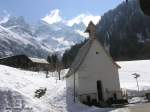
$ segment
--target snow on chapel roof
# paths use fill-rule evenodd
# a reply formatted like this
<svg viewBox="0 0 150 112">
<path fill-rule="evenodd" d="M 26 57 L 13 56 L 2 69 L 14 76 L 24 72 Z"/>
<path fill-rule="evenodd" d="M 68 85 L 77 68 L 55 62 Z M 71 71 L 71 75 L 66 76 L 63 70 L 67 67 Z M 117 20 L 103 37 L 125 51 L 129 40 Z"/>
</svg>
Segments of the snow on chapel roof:
<svg viewBox="0 0 150 112">
<path fill-rule="evenodd" d="M 91 46 L 94 39 L 98 39 L 96 37 L 96 27 L 93 23 L 92 21 L 91 21 L 88 26 L 85 32 L 86 32 L 90 33 L 90 37 L 88 41 L 80 48 L 78 53 L 75 59 L 71 65 L 69 70 L 66 76 L 67 77 L 68 77 L 75 73 L 78 69 L 84 60 Z M 114 61 L 110 55 L 105 51 L 107 55 L 113 63 L 113 64 L 119 68 L 121 67 L 116 63 Z M 101 44 L 99 40 L 97 40 L 104 50 L 105 50 Z"/>
</svg>

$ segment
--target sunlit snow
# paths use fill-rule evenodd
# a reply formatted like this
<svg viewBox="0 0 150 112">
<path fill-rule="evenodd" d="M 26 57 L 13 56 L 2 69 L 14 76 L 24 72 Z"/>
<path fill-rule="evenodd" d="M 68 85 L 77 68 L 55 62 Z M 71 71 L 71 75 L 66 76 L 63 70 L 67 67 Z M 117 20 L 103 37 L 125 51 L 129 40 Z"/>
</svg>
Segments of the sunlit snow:
<svg viewBox="0 0 150 112">
<path fill-rule="evenodd" d="M 67 73 L 68 70 L 62 70 L 61 73 L 62 80 L 58 80 L 58 76 L 57 72 L 49 73 L 49 78 L 46 78 L 46 77 L 45 73 L 39 72 L 34 72 L 22 70 L 17 69 L 1 65 L 0 66 L 0 100 L 0 107 L 1 111 L 6 110 L 8 109 L 7 105 L 2 105 L 5 103 L 9 103 L 10 99 L 8 98 L 14 98 L 13 103 L 14 105 L 9 105 L 9 109 L 11 109 L 15 106 L 19 106 L 20 105 L 15 105 L 15 100 L 17 98 L 21 99 L 21 101 L 23 101 L 25 106 L 24 109 L 32 109 L 33 112 L 128 112 L 128 108 L 117 109 L 113 108 L 105 108 L 89 107 L 82 104 L 78 101 L 74 104 L 72 94 L 66 87 L 66 82 L 64 78 L 63 80 L 63 76 Z M 122 67 L 119 71 L 120 80 L 122 89 L 123 88 L 130 89 L 136 89 L 136 84 L 135 80 L 131 74 L 135 73 L 139 73 L 141 76 L 139 79 L 139 83 L 141 90 L 144 89 L 149 89 L 150 82 L 150 78 L 149 76 L 150 72 L 149 68 L 150 64 L 150 60 L 144 60 L 142 61 L 134 61 L 118 62 L 118 64 Z M 34 96 L 35 95 L 35 91 L 40 88 L 47 88 L 46 94 L 39 99 Z"/>
</svg>

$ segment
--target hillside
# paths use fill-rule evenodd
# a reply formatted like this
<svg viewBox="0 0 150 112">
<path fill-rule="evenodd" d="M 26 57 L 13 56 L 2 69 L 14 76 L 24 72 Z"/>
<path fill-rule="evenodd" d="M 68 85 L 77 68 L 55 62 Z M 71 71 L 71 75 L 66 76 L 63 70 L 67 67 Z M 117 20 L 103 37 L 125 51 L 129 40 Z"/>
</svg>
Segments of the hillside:
<svg viewBox="0 0 150 112">
<path fill-rule="evenodd" d="M 109 46 L 110 48 L 110 52 L 112 56 L 115 60 L 124 60 L 143 59 L 149 59 L 150 57 L 150 50 L 149 52 L 150 44 L 150 17 L 144 15 L 140 8 L 138 0 L 129 0 L 128 4 L 124 2 L 119 5 L 119 6 L 112 10 L 111 10 L 103 15 L 97 26 L 98 33 L 97 31 L 97 33 L 98 37 L 103 44 L 105 46 Z"/>
</svg>

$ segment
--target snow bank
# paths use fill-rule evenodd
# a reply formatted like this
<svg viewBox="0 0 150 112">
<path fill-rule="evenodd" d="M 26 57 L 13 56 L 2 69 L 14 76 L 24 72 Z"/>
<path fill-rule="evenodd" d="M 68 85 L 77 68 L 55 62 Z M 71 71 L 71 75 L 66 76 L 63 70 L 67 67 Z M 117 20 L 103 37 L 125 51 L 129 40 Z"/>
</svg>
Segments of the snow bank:
<svg viewBox="0 0 150 112">
<path fill-rule="evenodd" d="M 143 97 L 134 97 L 131 99 L 129 99 L 129 103 L 131 104 L 142 103 L 144 103 L 148 101 Z"/>
<path fill-rule="evenodd" d="M 34 92 L 41 87 L 46 87 L 52 84 L 53 84 L 52 79 L 47 79 L 45 78 L 45 74 L 40 74 L 33 72 L 26 71 L 20 70 L 13 68 L 5 66 L 0 65 L 0 88 L 1 88 L 0 90 L 2 90 L 2 88 L 9 88 L 10 91 L 14 91 L 21 95 L 22 95 L 23 98 L 26 99 L 25 101 L 27 105 L 31 105 L 31 107 L 35 110 L 37 111 L 34 112 L 38 112 L 37 110 L 41 111 L 44 112 L 48 112 L 49 109 L 48 108 L 47 104 L 42 102 L 42 101 L 34 97 Z"/>
</svg>

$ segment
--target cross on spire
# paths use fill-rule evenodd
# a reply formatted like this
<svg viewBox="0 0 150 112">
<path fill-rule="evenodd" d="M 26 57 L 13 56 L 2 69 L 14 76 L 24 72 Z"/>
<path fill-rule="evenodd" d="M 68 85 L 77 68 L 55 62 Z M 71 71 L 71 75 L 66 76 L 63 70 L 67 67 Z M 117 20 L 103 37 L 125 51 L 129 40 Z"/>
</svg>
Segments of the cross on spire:
<svg viewBox="0 0 150 112">
<path fill-rule="evenodd" d="M 86 28 L 85 32 L 89 33 L 89 38 L 91 39 L 95 39 L 96 37 L 96 26 L 91 20 L 90 23 L 89 23 L 87 28 Z"/>
</svg>

